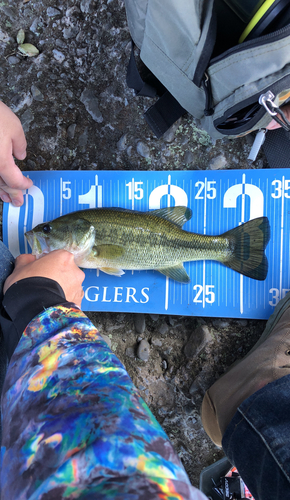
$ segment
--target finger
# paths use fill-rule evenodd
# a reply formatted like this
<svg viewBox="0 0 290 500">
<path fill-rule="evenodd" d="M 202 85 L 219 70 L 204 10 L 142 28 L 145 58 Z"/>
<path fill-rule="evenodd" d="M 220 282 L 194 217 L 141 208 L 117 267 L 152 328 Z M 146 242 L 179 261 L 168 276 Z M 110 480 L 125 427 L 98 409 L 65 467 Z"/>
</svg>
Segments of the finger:
<svg viewBox="0 0 290 500">
<path fill-rule="evenodd" d="M 63 267 L 70 267 L 74 268 L 74 271 L 81 281 L 82 283 L 85 277 L 85 273 L 76 265 L 74 258 L 74 255 L 70 252 L 66 250 L 62 249 L 51 251 L 49 255 L 54 255 L 54 257 L 52 257 L 60 260 L 60 265 Z"/>
<path fill-rule="evenodd" d="M 22 126 L 21 126 L 17 134 L 14 138 L 12 142 L 12 152 L 15 157 L 20 160 L 24 160 L 26 156 L 26 152 L 27 144 L 25 136 L 23 131 Z"/>
<path fill-rule="evenodd" d="M 24 199 L 22 191 L 18 191 L 17 193 L 13 194 L 10 195 L 11 202 L 13 206 L 18 207 L 22 206 L 24 202 Z"/>
<path fill-rule="evenodd" d="M 86 277 L 85 272 L 80 269 L 79 268 L 80 274 L 81 283 L 83 283 L 83 282 L 85 278 Z"/>
<path fill-rule="evenodd" d="M 61 269 L 64 269 L 65 267 L 69 267 L 74 264 L 74 257 L 72 253 L 66 250 L 62 249 L 57 249 L 48 253 L 46 256 L 47 259 L 51 259 L 59 265 Z"/>
<path fill-rule="evenodd" d="M 22 206 L 24 201 L 23 194 L 22 190 L 18 189 L 11 189 L 7 188 L 3 189 L 2 187 L 0 194 L 2 201 L 7 202 L 12 202 L 15 207 L 20 207 Z M 6 191 L 5 189 L 7 189 L 7 193 Z"/>
<path fill-rule="evenodd" d="M 25 136 L 23 128 L 20 119 L 2 102 L 0 102 L 0 110 L 2 119 L 1 126 L 1 143 L 2 149 L 4 146 L 4 139 L 6 143 L 5 151 L 10 157 L 14 156 L 22 161 L 26 156 L 26 149 L 27 145 Z M 1 153 L 3 156 L 3 148 Z"/>
<path fill-rule="evenodd" d="M 12 202 L 14 206 L 18 207 L 22 205 L 24 200 L 22 191 L 31 187 L 33 182 L 30 178 L 24 177 L 22 173 L 21 174 L 22 178 L 20 178 L 20 183 L 14 182 L 14 185 L 18 185 L 20 187 L 19 189 L 8 186 L 0 176 L 0 196 L 3 202 Z"/>
<path fill-rule="evenodd" d="M 272 130 L 277 129 L 281 127 L 282 126 L 273 119 L 269 124 L 267 127 L 268 130 Z"/>
<path fill-rule="evenodd" d="M 18 256 L 15 261 L 15 269 L 22 267 L 35 261 L 36 259 L 37 258 L 33 255 L 31 254 L 22 254 Z"/>
<path fill-rule="evenodd" d="M 281 112 L 282 110 L 287 120 L 289 120 L 290 118 L 290 104 L 286 104 L 286 105 L 281 107 Z M 275 119 L 273 119 L 266 128 L 270 130 L 272 130 L 280 128 L 282 126 L 278 123 L 277 123 Z M 284 122 L 283 118 L 282 116 L 282 119 Z"/>
<path fill-rule="evenodd" d="M 74 272 L 75 272 L 76 277 L 77 281 L 81 283 L 82 284 L 84 280 L 86 275 L 85 274 L 83 270 L 78 267 L 75 263 L 74 261 L 73 264 L 75 268 Z M 74 255 L 73 258 L 74 260 Z"/>
<path fill-rule="evenodd" d="M 61 257 L 63 264 L 62 264 L 64 268 L 69 268 L 75 275 L 76 282 L 82 284 L 85 278 L 85 273 L 79 268 L 75 262 L 73 254 L 65 250 L 57 250 L 54 252 L 61 252 Z"/>
<path fill-rule="evenodd" d="M 0 194 L 0 198 L 1 198 L 3 202 L 12 203 L 15 207 L 19 207 L 23 205 L 24 199 L 22 190 L 15 190 L 7 189 L 7 191 L 10 191 L 10 194 L 3 189 L 1 189 Z"/>
<path fill-rule="evenodd" d="M 0 196 L 3 202 L 9 203 L 11 202 L 15 207 L 19 207 L 23 205 L 24 199 L 23 194 L 21 190 L 13 190 L 12 189 L 11 194 L 6 193 L 3 189 L 1 189 Z"/>
<path fill-rule="evenodd" d="M 11 203 L 10 202 L 12 201 L 10 197 L 6 192 L 1 189 L 0 190 L 0 197 L 3 202 Z"/>
<path fill-rule="evenodd" d="M 76 274 L 76 278 L 78 286 L 82 287 L 82 285 L 84 281 L 85 277 L 85 273 L 81 270 L 78 267 L 78 272 Z M 82 293 L 82 298 L 83 296 L 83 291 Z"/>
<path fill-rule="evenodd" d="M 4 166 L 2 163 L 2 169 L 0 166 L 0 171 L 1 175 L 0 180 L 0 187 L 9 193 L 9 189 L 22 190 L 27 189 L 32 186 L 33 182 L 30 178 L 24 176 L 21 171 L 14 162 L 10 162 L 10 164 L 6 163 Z"/>
</svg>

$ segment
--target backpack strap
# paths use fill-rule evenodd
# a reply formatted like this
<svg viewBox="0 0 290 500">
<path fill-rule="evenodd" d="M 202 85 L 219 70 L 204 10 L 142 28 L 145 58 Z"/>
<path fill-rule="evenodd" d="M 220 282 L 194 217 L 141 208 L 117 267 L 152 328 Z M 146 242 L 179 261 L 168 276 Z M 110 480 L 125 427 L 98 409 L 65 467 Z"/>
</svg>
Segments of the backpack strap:
<svg viewBox="0 0 290 500">
<path fill-rule="evenodd" d="M 167 91 L 159 98 L 160 99 L 145 112 L 144 117 L 146 121 L 157 137 L 160 138 L 180 117 L 186 113 L 186 111 L 170 93 L 171 92 Z"/>
<path fill-rule="evenodd" d="M 167 89 L 160 98 L 145 112 L 144 117 L 146 121 L 154 133 L 159 139 L 186 111 L 172 95 Z M 137 96 L 156 97 L 158 93 L 156 88 L 143 81 L 138 69 L 137 66 L 134 54 L 134 44 L 132 40 L 132 46 L 130 58 L 127 70 L 127 77 L 126 79 L 128 87 L 135 90 Z"/>
<path fill-rule="evenodd" d="M 157 94 L 157 89 L 143 81 L 139 72 L 136 62 L 134 54 L 134 43 L 132 40 L 131 45 L 131 53 L 129 62 L 127 68 L 127 73 L 126 80 L 128 87 L 134 89 L 137 96 L 155 97 Z"/>
</svg>

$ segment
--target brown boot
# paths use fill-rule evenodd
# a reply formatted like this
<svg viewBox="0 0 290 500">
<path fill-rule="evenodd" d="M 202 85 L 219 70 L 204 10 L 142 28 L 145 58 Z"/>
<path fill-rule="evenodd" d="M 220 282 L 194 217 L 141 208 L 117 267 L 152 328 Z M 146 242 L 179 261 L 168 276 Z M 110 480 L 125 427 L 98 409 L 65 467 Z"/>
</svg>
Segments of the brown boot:
<svg viewBox="0 0 290 500">
<path fill-rule="evenodd" d="M 211 439 L 217 446 L 221 446 L 222 438 L 226 429 L 240 404 L 251 395 L 269 383 L 286 375 L 290 374 L 290 292 L 279 302 L 270 318 L 260 339 L 242 361 L 237 362 L 219 379 L 208 389 L 202 402 L 201 417 L 204 428 Z"/>
</svg>

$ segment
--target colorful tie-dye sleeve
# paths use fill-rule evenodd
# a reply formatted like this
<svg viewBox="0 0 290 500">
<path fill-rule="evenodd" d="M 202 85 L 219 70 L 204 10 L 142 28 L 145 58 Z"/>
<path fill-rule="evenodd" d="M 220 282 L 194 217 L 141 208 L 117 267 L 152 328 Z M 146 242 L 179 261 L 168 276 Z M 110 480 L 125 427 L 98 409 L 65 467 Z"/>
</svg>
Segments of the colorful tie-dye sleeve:
<svg viewBox="0 0 290 500">
<path fill-rule="evenodd" d="M 23 334 L 10 362 L 2 394 L 3 432 L 1 462 L 1 500 L 48 500 L 57 499 L 180 500 L 184 499 L 205 500 L 205 496 L 191 485 L 183 468 L 166 435 L 139 394 L 122 364 L 109 348 L 87 317 L 76 307 L 57 306 L 49 308 L 30 322 Z"/>
</svg>

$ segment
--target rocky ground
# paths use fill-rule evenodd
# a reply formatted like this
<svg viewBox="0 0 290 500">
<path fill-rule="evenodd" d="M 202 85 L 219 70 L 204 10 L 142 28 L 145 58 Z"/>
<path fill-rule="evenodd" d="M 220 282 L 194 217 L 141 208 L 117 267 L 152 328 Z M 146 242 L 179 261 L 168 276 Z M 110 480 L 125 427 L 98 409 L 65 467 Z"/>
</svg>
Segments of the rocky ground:
<svg viewBox="0 0 290 500">
<path fill-rule="evenodd" d="M 18 163 L 22 170 L 127 170 L 147 170 L 261 168 L 266 165 L 262 155 L 251 165 L 247 159 L 250 146 L 248 139 L 212 141 L 193 118 L 185 115 L 161 140 L 154 137 L 143 118 L 143 112 L 153 103 L 147 98 L 136 98 L 126 85 L 126 67 L 131 49 L 123 0 L 0 0 L 0 97 L 21 119 L 28 142 L 28 155 L 26 160 Z M 237 357 L 242 357 L 256 341 L 264 327 L 264 321 L 207 319 L 158 315 L 90 313 L 90 317 L 111 344 L 112 349 L 125 365 L 133 380 L 151 409 L 170 437 L 194 485 L 198 485 L 200 470 L 223 456 L 222 452 L 212 444 L 202 428 L 199 414 L 203 393 Z M 39 56 L 25 57 L 18 52 L 17 34 L 21 28 L 25 33 L 25 42 L 33 44 L 39 51 Z"/>
</svg>

